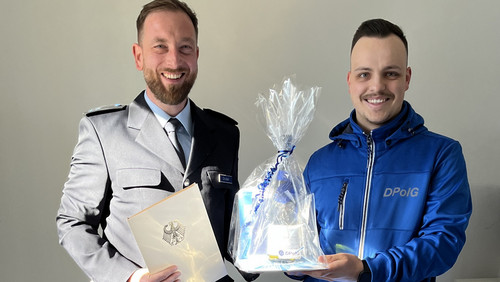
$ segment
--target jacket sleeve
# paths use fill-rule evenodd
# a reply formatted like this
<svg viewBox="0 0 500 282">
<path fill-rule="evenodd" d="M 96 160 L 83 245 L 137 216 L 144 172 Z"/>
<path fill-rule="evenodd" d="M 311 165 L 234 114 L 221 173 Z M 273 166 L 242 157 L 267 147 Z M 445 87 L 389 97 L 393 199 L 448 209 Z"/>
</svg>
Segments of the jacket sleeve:
<svg viewBox="0 0 500 282">
<path fill-rule="evenodd" d="M 60 206 L 56 219 L 59 239 L 59 243 L 63 246 L 78 265 L 93 281 L 126 281 L 135 270 L 139 267 L 121 255 L 98 231 L 103 226 L 108 209 L 111 191 L 109 177 L 107 171 L 105 157 L 96 132 L 89 118 L 85 117 L 80 121 L 79 134 L 79 139 L 73 153 L 68 179 L 64 186 Z"/>
<path fill-rule="evenodd" d="M 472 206 L 465 162 L 460 144 L 454 141 L 438 153 L 436 160 L 427 198 L 424 216 L 423 216 L 421 228 L 415 232 L 415 237 L 405 245 L 394 247 L 386 251 L 380 252 L 373 258 L 367 258 L 366 260 L 372 272 L 373 281 L 420 281 L 426 278 L 440 275 L 453 266 L 466 240 L 465 232 L 472 210 Z"/>
</svg>

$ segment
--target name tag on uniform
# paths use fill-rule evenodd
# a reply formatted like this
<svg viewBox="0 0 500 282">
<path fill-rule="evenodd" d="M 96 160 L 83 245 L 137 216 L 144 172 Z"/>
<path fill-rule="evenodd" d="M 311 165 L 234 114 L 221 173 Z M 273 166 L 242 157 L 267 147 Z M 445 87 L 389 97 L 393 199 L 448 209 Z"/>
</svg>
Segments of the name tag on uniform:
<svg viewBox="0 0 500 282">
<path fill-rule="evenodd" d="M 229 184 L 233 184 L 233 177 L 231 175 L 219 174 L 219 182 L 222 183 Z"/>
</svg>

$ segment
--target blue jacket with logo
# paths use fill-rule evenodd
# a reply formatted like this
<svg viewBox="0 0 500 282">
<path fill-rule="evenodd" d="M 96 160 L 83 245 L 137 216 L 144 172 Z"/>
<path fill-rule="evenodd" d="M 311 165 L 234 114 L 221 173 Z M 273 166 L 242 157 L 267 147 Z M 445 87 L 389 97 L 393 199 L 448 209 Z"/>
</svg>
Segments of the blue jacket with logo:
<svg viewBox="0 0 500 282">
<path fill-rule="evenodd" d="M 429 281 L 434 277 L 447 271 L 455 262 L 465 242 L 465 232 L 472 209 L 471 199 L 464 158 L 460 144 L 452 139 L 431 132 L 425 127 L 423 118 L 412 109 L 409 103 L 405 101 L 401 113 L 389 123 L 372 131 L 370 135 L 364 134 L 354 120 L 354 110 L 349 118 L 333 128 L 330 134 L 332 142 L 315 152 L 311 157 L 304 171 L 305 181 L 315 196 L 320 243 L 325 254 L 350 253 L 366 260 L 372 272 L 372 281 Z M 308 276 L 304 281 L 319 281 Z"/>
</svg>

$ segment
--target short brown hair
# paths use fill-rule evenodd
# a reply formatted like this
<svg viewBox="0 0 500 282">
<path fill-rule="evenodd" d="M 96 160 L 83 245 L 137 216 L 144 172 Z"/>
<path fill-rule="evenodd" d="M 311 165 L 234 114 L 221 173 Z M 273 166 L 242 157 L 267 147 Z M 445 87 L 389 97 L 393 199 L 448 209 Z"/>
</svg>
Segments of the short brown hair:
<svg viewBox="0 0 500 282">
<path fill-rule="evenodd" d="M 351 46 L 351 52 L 358 40 L 362 37 L 373 37 L 384 38 L 392 34 L 393 34 L 400 38 L 403 43 L 408 55 L 408 43 L 403 31 L 400 27 L 386 20 L 382 19 L 372 19 L 366 21 L 362 23 L 354 34 Z"/>
<path fill-rule="evenodd" d="M 193 24 L 195 30 L 196 38 L 198 38 L 198 20 L 196 15 L 192 9 L 185 3 L 177 0 L 155 0 L 145 5 L 144 5 L 138 17 L 136 22 L 138 41 L 140 43 L 143 28 L 145 20 L 148 15 L 153 12 L 160 11 L 180 11 L 186 13 L 191 20 Z"/>
</svg>

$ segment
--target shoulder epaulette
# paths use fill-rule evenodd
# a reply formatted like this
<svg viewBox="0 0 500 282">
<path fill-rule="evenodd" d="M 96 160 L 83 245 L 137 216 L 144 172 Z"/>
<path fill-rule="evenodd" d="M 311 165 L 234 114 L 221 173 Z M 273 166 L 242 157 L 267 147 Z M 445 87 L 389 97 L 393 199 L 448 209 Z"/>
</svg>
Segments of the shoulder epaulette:
<svg viewBox="0 0 500 282">
<path fill-rule="evenodd" d="M 128 106 L 119 104 L 115 104 L 113 105 L 108 105 L 99 107 L 92 109 L 85 113 L 86 116 L 90 116 L 107 113 L 113 112 L 125 109 Z"/>
<path fill-rule="evenodd" d="M 234 125 L 237 125 L 238 123 L 237 121 L 226 115 L 216 111 L 210 109 L 204 108 L 204 111 L 213 116 L 220 119 L 230 123 Z"/>
</svg>

